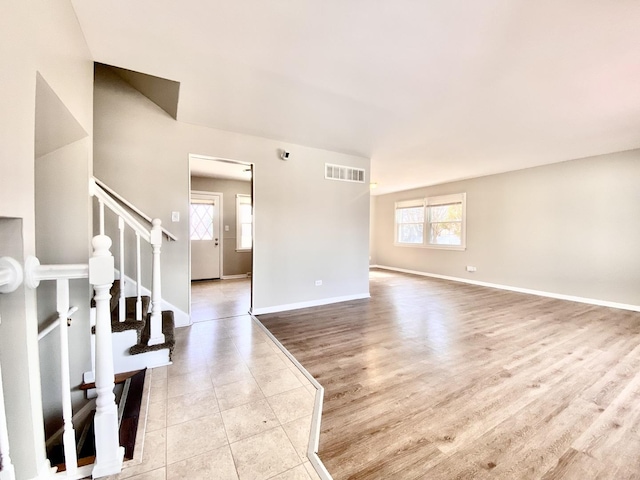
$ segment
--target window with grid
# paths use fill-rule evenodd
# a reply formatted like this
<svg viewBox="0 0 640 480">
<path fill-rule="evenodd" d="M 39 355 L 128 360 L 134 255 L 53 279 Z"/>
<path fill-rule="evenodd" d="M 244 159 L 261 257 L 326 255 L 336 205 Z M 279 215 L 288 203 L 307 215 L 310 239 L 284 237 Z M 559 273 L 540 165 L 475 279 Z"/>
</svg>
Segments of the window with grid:
<svg viewBox="0 0 640 480">
<path fill-rule="evenodd" d="M 395 203 L 395 215 L 396 233 L 395 244 L 402 246 L 415 246 L 447 249 L 464 250 L 466 246 L 466 193 L 432 197 Z"/>
<path fill-rule="evenodd" d="M 212 202 L 200 201 L 192 201 L 190 208 L 190 223 L 191 227 L 190 238 L 192 240 L 213 240 L 213 224 L 214 206 Z"/>
<path fill-rule="evenodd" d="M 252 199 L 250 195 L 236 194 L 236 249 L 238 251 L 248 251 L 252 249 Z"/>
</svg>

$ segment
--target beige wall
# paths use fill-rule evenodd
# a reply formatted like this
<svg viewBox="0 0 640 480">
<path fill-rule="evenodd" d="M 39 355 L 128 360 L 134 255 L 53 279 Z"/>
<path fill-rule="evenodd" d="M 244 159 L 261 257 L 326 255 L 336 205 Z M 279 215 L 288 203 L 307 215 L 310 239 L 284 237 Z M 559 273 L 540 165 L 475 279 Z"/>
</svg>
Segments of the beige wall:
<svg viewBox="0 0 640 480">
<path fill-rule="evenodd" d="M 85 138 L 36 159 L 35 177 L 36 181 L 36 254 L 42 264 L 72 264 L 87 263 L 90 253 L 90 210 L 91 200 L 87 193 L 87 180 L 89 176 L 88 152 L 91 147 L 91 139 Z M 89 315 L 91 288 L 86 280 L 75 280 L 70 282 L 70 305 L 78 307 L 78 311 L 74 314 L 72 325 L 68 330 L 69 340 L 70 376 L 73 387 L 77 387 L 82 381 L 83 373 L 91 370 L 91 341 Z M 62 426 L 61 407 L 60 333 L 57 329 L 39 342 L 40 364 L 42 378 L 43 402 L 47 437 Z M 56 317 L 56 293 L 55 282 L 42 282 L 37 290 L 38 308 L 38 324 L 41 329 L 50 322 L 52 316 Z M 72 389 L 72 398 L 75 409 L 80 408 L 85 402 L 85 394 L 77 388 Z M 64 188 L 60 188 L 59 178 L 64 178 Z"/>
<path fill-rule="evenodd" d="M 221 228 L 223 240 L 223 269 L 222 276 L 238 275 L 245 274 L 252 271 L 251 258 L 251 252 L 236 252 L 236 194 L 251 195 L 251 182 L 247 181 L 239 181 L 233 180 L 191 176 L 191 189 L 198 191 L 218 192 L 222 194 L 223 198 L 223 207 Z M 229 227 L 229 231 L 225 231 L 225 224 Z"/>
<path fill-rule="evenodd" d="M 178 236 L 178 241 L 163 246 L 163 288 L 168 301 L 186 311 L 189 307 L 189 239 L 188 222 L 170 223 L 171 211 L 179 211 L 182 219 L 188 218 L 189 200 L 189 153 L 254 163 L 254 184 L 255 240 L 253 274 L 254 308 L 265 308 L 304 302 L 316 302 L 338 297 L 368 294 L 369 191 L 367 185 L 324 180 L 324 162 L 335 163 L 370 169 L 368 159 L 177 122 L 158 107 L 113 74 L 97 69 L 95 88 L 95 112 L 94 171 L 98 177 L 150 215 L 162 219 L 164 225 Z M 281 161 L 278 150 L 284 148 L 292 152 L 290 161 Z M 323 280 L 323 287 L 314 287 L 314 280 Z"/>
<path fill-rule="evenodd" d="M 376 264 L 554 293 L 640 306 L 640 221 L 640 150 L 633 150 L 419 189 L 395 193 L 376 197 L 375 240 Z M 394 202 L 427 196 L 467 192 L 467 251 L 452 251 L 394 246 Z M 465 270 L 466 265 L 477 266 L 477 272 L 468 274 Z"/>
<path fill-rule="evenodd" d="M 0 217 L 13 217 L 21 219 L 23 250 L 24 255 L 35 254 L 35 188 L 34 177 L 36 76 L 38 71 L 89 136 L 92 131 L 92 61 L 70 2 L 62 0 L 47 0 L 19 1 L 0 1 L 0 62 L 2 69 L 0 76 L 0 166 Z M 0 312 L 2 316 L 0 327 L 0 358 L 7 409 L 12 456 L 19 479 L 30 478 L 44 472 L 45 462 L 43 447 L 42 419 L 32 415 L 31 405 L 39 404 L 41 396 L 38 373 L 38 356 L 37 333 L 35 292 L 22 288 L 18 292 L 0 297 Z M 89 144 L 88 159 L 92 155 Z"/>
</svg>

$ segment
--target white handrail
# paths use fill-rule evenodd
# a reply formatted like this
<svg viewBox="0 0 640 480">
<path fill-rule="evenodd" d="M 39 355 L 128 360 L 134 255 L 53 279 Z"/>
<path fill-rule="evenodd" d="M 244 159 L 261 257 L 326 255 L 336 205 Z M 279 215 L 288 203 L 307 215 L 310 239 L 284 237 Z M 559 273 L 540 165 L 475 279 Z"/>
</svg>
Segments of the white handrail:
<svg viewBox="0 0 640 480">
<path fill-rule="evenodd" d="M 0 257 L 0 293 L 10 293 L 16 290 L 23 280 L 23 271 L 21 265 L 14 259 L 10 257 Z"/>
<path fill-rule="evenodd" d="M 104 190 L 96 183 L 95 179 L 90 179 L 90 193 L 97 198 L 101 204 L 108 208 L 120 217 L 136 232 L 140 234 L 142 238 L 149 242 L 150 242 L 150 231 L 137 220 L 128 212 Z M 104 216 L 101 211 L 101 217 L 100 221 L 102 227 Z M 101 230 L 101 235 L 103 234 Z"/>
<path fill-rule="evenodd" d="M 143 212 L 134 205 L 105 184 L 105 183 L 94 177 L 93 176 L 92 180 L 96 185 L 123 204 L 150 223 L 153 223 L 153 218 Z M 168 239 L 173 241 L 177 241 L 177 237 L 170 232 L 164 228 L 162 228 L 162 232 Z"/>
</svg>

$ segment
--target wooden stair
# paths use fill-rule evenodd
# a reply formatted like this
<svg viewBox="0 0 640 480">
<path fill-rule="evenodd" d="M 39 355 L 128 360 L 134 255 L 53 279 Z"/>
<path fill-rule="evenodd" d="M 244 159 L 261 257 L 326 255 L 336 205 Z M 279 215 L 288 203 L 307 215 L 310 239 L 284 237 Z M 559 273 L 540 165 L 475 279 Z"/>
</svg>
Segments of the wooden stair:
<svg viewBox="0 0 640 480">
<path fill-rule="evenodd" d="M 119 433 L 120 445 L 125 448 L 125 460 L 133 459 L 136 438 L 142 402 L 144 382 L 147 369 L 123 373 L 116 375 L 114 383 L 121 386 L 121 393 L 117 395 L 119 418 Z M 95 409 L 85 423 L 77 440 L 78 467 L 95 463 L 95 448 L 94 425 L 93 419 L 95 414 Z M 66 471 L 62 445 L 57 445 L 48 453 L 51 464 L 56 466 L 59 472 Z M 84 383 L 80 386 L 80 390 L 88 390 L 96 387 L 94 383 Z"/>
</svg>

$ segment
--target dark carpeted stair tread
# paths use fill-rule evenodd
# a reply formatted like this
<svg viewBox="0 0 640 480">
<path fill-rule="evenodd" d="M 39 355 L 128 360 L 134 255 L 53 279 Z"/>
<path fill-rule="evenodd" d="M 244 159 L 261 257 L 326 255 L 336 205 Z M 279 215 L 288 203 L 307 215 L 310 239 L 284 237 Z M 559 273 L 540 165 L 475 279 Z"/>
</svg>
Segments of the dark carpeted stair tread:
<svg viewBox="0 0 640 480">
<path fill-rule="evenodd" d="M 130 330 L 137 330 L 138 336 L 138 342 L 140 338 L 140 332 L 143 330 L 145 322 L 143 321 L 137 321 L 132 319 L 128 319 L 123 322 L 116 321 L 112 321 L 111 328 L 113 333 L 122 332 Z M 91 330 L 91 334 L 95 334 L 95 326 L 93 326 Z"/>
<path fill-rule="evenodd" d="M 169 349 L 169 356 L 171 357 L 175 343 L 174 332 L 175 328 L 174 323 L 174 315 L 173 311 L 162 311 L 162 331 L 165 336 L 165 342 L 161 344 L 149 346 L 147 345 L 150 335 L 150 322 L 148 317 L 142 332 L 140 342 L 129 349 L 130 354 L 134 355 L 152 351 L 155 351 L 167 348 Z"/>
<path fill-rule="evenodd" d="M 136 309 L 137 297 L 125 297 L 125 319 L 130 320 L 135 320 L 136 316 Z M 142 314 L 141 318 L 145 319 L 147 314 L 149 310 L 150 302 L 150 296 L 141 296 L 142 310 Z M 116 302 L 116 307 L 111 311 L 111 315 L 112 323 L 119 322 L 119 311 L 118 302 Z"/>
<path fill-rule="evenodd" d="M 117 308 L 120 292 L 120 279 L 115 279 L 110 289 L 110 293 L 111 297 L 110 302 L 110 312 Z M 95 308 L 95 301 L 93 297 L 91 300 L 91 308 Z"/>
</svg>

